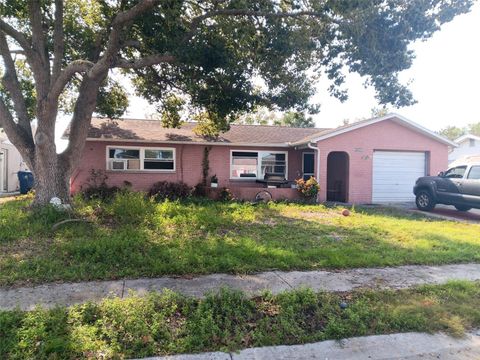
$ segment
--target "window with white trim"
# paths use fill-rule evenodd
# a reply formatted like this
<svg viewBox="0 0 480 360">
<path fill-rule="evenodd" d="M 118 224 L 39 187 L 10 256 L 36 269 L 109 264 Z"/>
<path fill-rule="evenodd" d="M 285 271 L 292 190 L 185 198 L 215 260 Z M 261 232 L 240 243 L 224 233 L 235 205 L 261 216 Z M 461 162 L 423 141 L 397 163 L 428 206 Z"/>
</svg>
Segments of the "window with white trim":
<svg viewBox="0 0 480 360">
<path fill-rule="evenodd" d="M 231 151 L 230 176 L 231 179 L 263 179 L 266 174 L 273 174 L 285 177 L 286 179 L 287 169 L 287 152 L 263 151 Z"/>
<path fill-rule="evenodd" d="M 140 156 L 140 149 L 110 148 L 108 149 L 109 157 L 109 170 L 139 170 L 141 165 Z"/>
<path fill-rule="evenodd" d="M 145 149 L 144 152 L 144 159 L 143 163 L 144 165 L 144 169 L 153 170 L 174 170 L 174 157 L 173 150 Z"/>
<path fill-rule="evenodd" d="M 107 169 L 117 171 L 127 171 L 131 170 L 144 171 L 175 171 L 175 151 L 171 148 L 143 148 L 121 147 L 107 147 Z"/>
<path fill-rule="evenodd" d="M 257 178 L 258 170 L 258 152 L 233 151 L 231 158 L 231 178 Z"/>
</svg>

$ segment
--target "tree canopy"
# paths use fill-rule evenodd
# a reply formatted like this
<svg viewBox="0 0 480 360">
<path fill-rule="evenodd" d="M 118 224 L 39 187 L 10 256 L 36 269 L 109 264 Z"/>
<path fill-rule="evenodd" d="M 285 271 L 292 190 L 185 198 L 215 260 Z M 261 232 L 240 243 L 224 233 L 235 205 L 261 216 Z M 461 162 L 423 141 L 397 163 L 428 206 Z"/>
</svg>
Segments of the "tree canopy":
<svg viewBox="0 0 480 360">
<path fill-rule="evenodd" d="M 311 116 L 307 116 L 304 112 L 296 111 L 289 111 L 282 113 L 278 113 L 271 111 L 264 107 L 262 107 L 252 112 L 248 113 L 238 118 L 234 123 L 249 125 L 269 125 L 293 127 L 315 127 L 315 122 Z"/>
<path fill-rule="evenodd" d="M 463 135 L 468 134 L 477 135 L 475 136 L 480 136 L 480 122 L 476 123 L 471 123 L 464 127 L 450 126 L 448 126 L 439 131 L 438 133 L 443 136 L 451 140 L 455 140 Z"/>
<path fill-rule="evenodd" d="M 164 108 L 178 112 L 186 109 L 202 120 L 206 127 L 224 131 L 238 116 L 261 106 L 281 111 L 303 112 L 312 110 L 311 97 L 320 75 L 326 74 L 332 95 L 344 101 L 348 95 L 343 85 L 345 71 L 355 72 L 365 77 L 365 83 L 374 87 L 379 104 L 405 106 L 414 103 L 413 95 L 398 79 L 398 74 L 411 66 L 414 55 L 409 46 L 413 41 L 427 39 L 444 23 L 469 10 L 474 0 L 319 0 L 85 0 L 3 0 L 0 4 L 0 45 L 2 85 L 0 89 L 0 123 L 36 175 L 39 203 L 56 193 L 63 198 L 67 198 L 68 177 L 73 170 L 84 145 L 93 112 L 119 118 L 129 103 L 122 84 L 116 81 L 118 77 L 130 77 L 137 94 Z M 54 140 L 54 126 L 59 110 L 71 115 L 69 145 L 62 154 L 56 154 Z M 38 127 L 34 140 L 30 125 L 32 118 L 37 119 Z M 176 126 L 175 113 L 170 117 L 170 126 Z M 172 103 L 173 96 L 183 99 L 181 103 Z"/>
</svg>

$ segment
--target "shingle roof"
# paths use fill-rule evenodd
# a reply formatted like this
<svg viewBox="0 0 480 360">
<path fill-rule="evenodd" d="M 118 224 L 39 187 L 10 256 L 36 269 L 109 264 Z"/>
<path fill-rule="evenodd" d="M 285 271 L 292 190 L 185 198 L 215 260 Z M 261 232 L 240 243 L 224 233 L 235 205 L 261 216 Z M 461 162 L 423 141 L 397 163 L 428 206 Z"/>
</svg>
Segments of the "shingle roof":
<svg viewBox="0 0 480 360">
<path fill-rule="evenodd" d="M 298 140 L 299 141 L 293 141 L 291 142 L 296 143 L 298 144 L 310 142 L 314 138 L 336 132 L 342 130 L 346 129 L 353 128 L 364 123 L 366 123 L 372 120 L 373 119 L 363 119 L 365 120 L 360 120 L 333 128 L 317 129 L 317 132 L 313 133 L 314 134 L 309 134 L 303 138 Z"/>
<path fill-rule="evenodd" d="M 183 142 L 202 143 L 209 142 L 213 143 L 236 144 L 263 144 L 283 146 L 291 142 L 295 142 L 328 129 L 312 128 L 297 128 L 278 126 L 250 125 L 231 125 L 230 130 L 221 134 L 216 140 L 208 140 L 203 137 L 196 135 L 193 130 L 196 125 L 195 123 L 185 123 L 179 129 L 171 128 L 164 128 L 159 120 L 128 119 L 124 119 L 112 121 L 106 118 L 92 118 L 91 126 L 87 138 L 92 139 L 119 140 L 154 142 Z"/>
</svg>

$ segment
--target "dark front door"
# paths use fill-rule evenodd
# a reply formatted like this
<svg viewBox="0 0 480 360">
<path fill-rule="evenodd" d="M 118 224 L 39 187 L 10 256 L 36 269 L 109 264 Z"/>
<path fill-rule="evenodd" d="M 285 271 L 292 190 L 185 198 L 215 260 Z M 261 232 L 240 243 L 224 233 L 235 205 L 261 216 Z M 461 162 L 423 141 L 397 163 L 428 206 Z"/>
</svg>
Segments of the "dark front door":
<svg viewBox="0 0 480 360">
<path fill-rule="evenodd" d="M 309 152 L 305 152 L 304 154 L 303 152 L 303 179 L 307 181 L 310 177 L 314 177 L 314 153 Z"/>
</svg>

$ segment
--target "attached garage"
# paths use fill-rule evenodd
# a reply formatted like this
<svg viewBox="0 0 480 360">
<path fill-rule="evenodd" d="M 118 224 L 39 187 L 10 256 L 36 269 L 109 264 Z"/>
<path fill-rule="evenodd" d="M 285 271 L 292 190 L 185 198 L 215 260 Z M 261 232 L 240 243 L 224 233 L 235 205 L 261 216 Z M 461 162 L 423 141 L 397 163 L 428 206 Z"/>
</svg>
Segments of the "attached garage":
<svg viewBox="0 0 480 360">
<path fill-rule="evenodd" d="M 318 155 L 316 173 L 320 181 L 319 201 L 339 201 L 358 204 L 365 203 L 410 202 L 414 200 L 413 188 L 417 179 L 422 176 L 435 175 L 440 171 L 446 170 L 448 163 L 448 149 L 457 145 L 437 134 L 397 114 L 390 114 L 383 117 L 360 121 L 322 132 L 311 139 L 307 146 L 311 148 L 314 142 Z M 345 162 L 332 156 L 338 153 L 343 153 L 348 160 L 348 170 L 344 171 Z M 346 184 L 346 191 L 339 191 L 340 187 L 335 184 Z M 340 198 L 331 196 L 338 193 L 347 195 Z M 301 145 L 300 141 L 294 145 Z"/>
<path fill-rule="evenodd" d="M 390 151 L 374 151 L 373 156 L 372 202 L 376 203 L 389 202 L 414 201 L 414 196 L 412 190 L 416 180 L 418 178 L 426 175 L 426 152 Z"/>
</svg>

